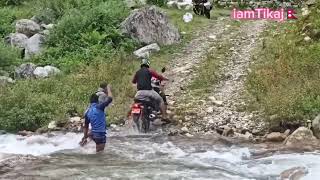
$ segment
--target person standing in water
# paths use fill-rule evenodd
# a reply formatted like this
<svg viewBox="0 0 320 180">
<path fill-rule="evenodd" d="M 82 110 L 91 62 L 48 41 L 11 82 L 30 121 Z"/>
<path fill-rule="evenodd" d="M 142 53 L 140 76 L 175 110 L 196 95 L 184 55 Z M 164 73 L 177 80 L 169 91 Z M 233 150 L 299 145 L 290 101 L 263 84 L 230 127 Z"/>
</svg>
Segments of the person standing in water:
<svg viewBox="0 0 320 180">
<path fill-rule="evenodd" d="M 88 109 L 85 114 L 85 124 L 83 129 L 84 131 L 84 136 L 81 141 L 80 144 L 82 146 L 86 145 L 87 141 L 87 138 L 91 138 L 96 144 L 96 152 L 100 152 L 104 150 L 106 142 L 106 130 L 107 132 L 106 123 L 106 116 L 105 109 L 112 101 L 112 94 L 110 85 L 107 85 L 106 90 L 107 88 L 107 96 L 103 102 L 99 102 L 99 97 L 96 93 L 91 95 L 90 98 L 90 105 Z M 91 126 L 91 131 L 89 134 L 89 123 Z"/>
</svg>

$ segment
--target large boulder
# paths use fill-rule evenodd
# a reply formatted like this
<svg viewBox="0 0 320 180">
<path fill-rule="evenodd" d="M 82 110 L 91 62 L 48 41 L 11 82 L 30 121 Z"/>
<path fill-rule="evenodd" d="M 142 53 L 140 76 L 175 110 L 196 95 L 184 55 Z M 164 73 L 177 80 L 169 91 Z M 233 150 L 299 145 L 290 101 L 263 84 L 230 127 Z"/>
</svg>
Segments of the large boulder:
<svg viewBox="0 0 320 180">
<path fill-rule="evenodd" d="M 153 44 L 148 45 L 139 49 L 135 51 L 134 50 L 134 55 L 138 57 L 139 58 L 145 58 L 149 57 L 150 53 L 155 52 L 161 51 L 160 50 L 160 48 L 158 44 L 157 43 L 153 43 Z"/>
<path fill-rule="evenodd" d="M 10 35 L 5 38 L 6 43 L 12 46 L 17 47 L 23 49 L 25 48 L 28 38 L 25 34 L 19 33 L 10 33 Z"/>
<path fill-rule="evenodd" d="M 12 78 L 4 76 L 0 76 L 0 86 L 4 86 L 8 84 L 13 84 L 14 82 L 14 80 Z"/>
<path fill-rule="evenodd" d="M 287 146 L 294 146 L 298 147 L 302 145 L 314 145 L 318 144 L 318 140 L 313 135 L 312 131 L 309 129 L 305 127 L 300 127 L 289 136 L 286 139 L 284 143 Z"/>
<path fill-rule="evenodd" d="M 45 36 L 40 34 L 36 34 L 27 40 L 27 41 L 25 49 L 25 59 L 30 59 L 32 56 L 37 55 L 41 53 L 42 48 L 45 38 Z"/>
<path fill-rule="evenodd" d="M 283 133 L 285 134 L 278 132 L 273 132 L 267 135 L 266 136 L 266 140 L 272 142 L 281 142 L 285 140 L 287 136 L 287 134 Z"/>
<path fill-rule="evenodd" d="M 178 29 L 170 23 L 166 14 L 159 9 L 155 6 L 150 6 L 152 7 L 147 7 L 134 11 L 121 25 L 123 33 L 128 34 L 132 38 L 136 39 L 140 42 L 146 44 L 157 43 L 161 45 L 170 45 L 176 43 L 180 41 L 180 35 Z"/>
<path fill-rule="evenodd" d="M 32 63 L 26 63 L 21 65 L 15 69 L 15 77 L 19 79 L 24 78 L 33 78 L 34 76 L 34 74 L 33 73 L 36 68 L 36 67 L 37 66 Z"/>
<path fill-rule="evenodd" d="M 312 122 L 312 129 L 315 136 L 320 139 L 320 113 Z"/>
<path fill-rule="evenodd" d="M 46 66 L 44 67 L 38 67 L 33 71 L 33 75 L 34 74 L 36 78 L 45 78 L 59 74 L 61 72 L 58 68 L 51 66 Z"/>
<path fill-rule="evenodd" d="M 16 32 L 24 34 L 28 36 L 29 37 L 33 36 L 34 35 L 40 31 L 40 26 L 35 22 L 31 20 L 27 19 L 21 19 L 16 22 Z"/>
</svg>

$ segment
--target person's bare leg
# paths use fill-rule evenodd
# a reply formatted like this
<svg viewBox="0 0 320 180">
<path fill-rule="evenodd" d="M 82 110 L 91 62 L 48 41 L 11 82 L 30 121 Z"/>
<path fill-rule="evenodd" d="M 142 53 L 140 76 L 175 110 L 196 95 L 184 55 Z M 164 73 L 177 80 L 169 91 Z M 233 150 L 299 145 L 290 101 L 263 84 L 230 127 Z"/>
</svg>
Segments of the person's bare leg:
<svg viewBox="0 0 320 180">
<path fill-rule="evenodd" d="M 167 119 L 167 116 L 166 107 L 163 101 L 162 101 L 160 105 L 160 109 L 162 116 L 163 119 Z"/>
<path fill-rule="evenodd" d="M 96 144 L 96 153 L 100 153 L 100 152 L 104 151 L 105 145 L 106 144 Z"/>
</svg>

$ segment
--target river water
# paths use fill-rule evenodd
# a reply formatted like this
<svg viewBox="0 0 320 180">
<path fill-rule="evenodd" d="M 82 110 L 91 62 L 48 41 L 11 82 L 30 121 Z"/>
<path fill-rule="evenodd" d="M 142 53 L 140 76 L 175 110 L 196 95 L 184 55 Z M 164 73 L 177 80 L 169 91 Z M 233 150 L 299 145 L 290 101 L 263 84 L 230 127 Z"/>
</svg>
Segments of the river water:
<svg viewBox="0 0 320 180">
<path fill-rule="evenodd" d="M 124 180 L 128 179 L 139 180 L 151 179 L 158 180 L 187 180 L 191 179 L 200 180 L 269 180 L 278 179 L 281 172 L 294 167 L 304 167 L 307 171 L 307 175 L 302 179 L 309 180 L 313 180 L 320 179 L 320 153 L 274 153 L 270 155 L 259 158 L 252 155 L 255 152 L 261 150 L 253 147 L 247 147 L 234 145 L 222 142 L 218 142 L 216 138 L 210 137 L 170 137 L 158 135 L 131 135 L 127 136 L 109 135 L 107 147 L 103 153 L 99 154 L 95 154 L 95 145 L 92 141 L 85 147 L 79 147 L 78 143 L 83 135 L 68 132 L 67 134 L 56 134 L 52 136 L 46 136 L 42 135 L 25 138 L 15 135 L 0 135 L 0 163 L 11 157 L 19 155 L 31 155 L 36 157 L 33 160 L 27 161 L 16 166 L 0 174 L 0 179 L 54 179 L 58 180 L 62 179 L 105 180 L 114 179 Z"/>
</svg>

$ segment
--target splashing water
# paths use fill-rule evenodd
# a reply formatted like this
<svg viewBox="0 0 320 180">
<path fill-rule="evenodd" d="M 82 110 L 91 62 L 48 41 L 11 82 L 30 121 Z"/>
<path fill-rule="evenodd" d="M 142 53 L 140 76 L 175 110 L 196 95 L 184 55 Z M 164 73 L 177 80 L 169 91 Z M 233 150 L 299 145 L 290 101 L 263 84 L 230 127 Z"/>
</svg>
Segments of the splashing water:
<svg viewBox="0 0 320 180">
<path fill-rule="evenodd" d="M 195 140 L 181 137 L 173 139 L 159 136 L 155 137 L 151 135 L 126 137 L 122 136 L 113 136 L 108 138 L 108 143 L 104 153 L 96 155 L 94 151 L 95 144 L 91 141 L 86 148 L 79 147 L 78 143 L 82 137 L 82 134 L 68 133 L 66 134 L 57 134 L 51 137 L 41 135 L 23 138 L 24 137 L 13 135 L 0 135 L 0 153 L 11 154 L 28 154 L 42 157 L 50 155 L 47 159 L 29 163 L 22 166 L 23 171 L 13 170 L 4 174 L 3 178 L 10 179 L 21 179 L 25 178 L 40 179 L 46 179 L 50 178 L 61 179 L 137 179 L 194 179 L 203 180 L 207 179 L 240 180 L 263 180 L 278 179 L 281 172 L 294 167 L 302 167 L 307 169 L 307 174 L 302 178 L 306 180 L 314 180 L 320 177 L 320 153 L 308 153 L 276 154 L 262 158 L 254 159 L 250 152 L 257 149 L 244 148 L 233 146 L 219 145 L 200 138 Z"/>
</svg>

